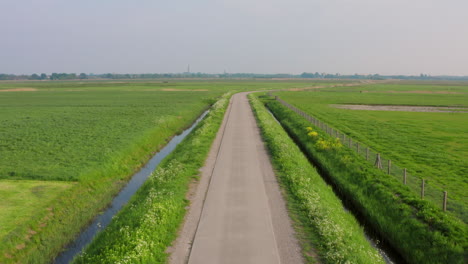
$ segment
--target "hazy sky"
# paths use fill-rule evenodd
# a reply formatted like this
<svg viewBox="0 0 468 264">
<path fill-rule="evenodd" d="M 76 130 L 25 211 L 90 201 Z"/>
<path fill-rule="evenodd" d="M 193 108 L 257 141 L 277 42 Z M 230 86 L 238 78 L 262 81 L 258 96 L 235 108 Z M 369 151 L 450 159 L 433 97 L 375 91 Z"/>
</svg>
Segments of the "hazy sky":
<svg viewBox="0 0 468 264">
<path fill-rule="evenodd" d="M 359 73 L 401 74 L 468 75 L 468 0 L 460 0 L 190 0 L 23 0 L 0 0 L 0 73 L 28 74 L 45 72 L 126 73 L 183 72 L 190 63 L 192 72 L 218 73 L 223 72 L 286 73 L 320 72 L 350 74 Z"/>
</svg>

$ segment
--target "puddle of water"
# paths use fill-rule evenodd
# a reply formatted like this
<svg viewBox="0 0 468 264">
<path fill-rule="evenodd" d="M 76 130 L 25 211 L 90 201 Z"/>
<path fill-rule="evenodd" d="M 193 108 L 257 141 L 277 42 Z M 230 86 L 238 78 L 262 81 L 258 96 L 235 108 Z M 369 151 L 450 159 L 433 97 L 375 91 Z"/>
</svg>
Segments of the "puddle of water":
<svg viewBox="0 0 468 264">
<path fill-rule="evenodd" d="M 94 220 L 72 243 L 67 246 L 65 250 L 56 257 L 53 263 L 58 264 L 63 264 L 70 263 L 93 239 L 98 233 L 106 228 L 111 221 L 113 216 L 125 205 L 152 173 L 163 159 L 173 151 L 176 147 L 195 127 L 207 114 L 209 111 L 207 110 L 197 119 L 191 127 L 185 130 L 180 134 L 173 137 L 168 144 L 151 158 L 138 172 L 133 175 L 131 179 L 127 184 L 112 201 L 110 206 L 101 214 L 98 215 Z"/>
</svg>

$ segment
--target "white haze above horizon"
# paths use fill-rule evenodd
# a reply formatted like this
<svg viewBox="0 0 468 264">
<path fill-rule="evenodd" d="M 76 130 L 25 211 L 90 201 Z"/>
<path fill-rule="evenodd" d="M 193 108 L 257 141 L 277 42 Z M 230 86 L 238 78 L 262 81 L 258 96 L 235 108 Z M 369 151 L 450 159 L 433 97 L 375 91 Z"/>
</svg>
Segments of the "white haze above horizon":
<svg viewBox="0 0 468 264">
<path fill-rule="evenodd" d="M 256 73 L 285 73 L 320 72 L 350 74 L 394 74 L 417 75 L 421 73 L 433 75 L 468 75 L 468 1 L 464 0 L 290 0 L 207 0 L 190 1 L 186 0 L 115 0 L 81 1 L 59 0 L 1 0 L 0 5 L 0 73 L 21 74 L 62 72 L 89 73 L 160 73 L 185 72 L 189 63 L 192 72 L 221 73 L 225 71 L 233 73 L 243 72 Z"/>
</svg>

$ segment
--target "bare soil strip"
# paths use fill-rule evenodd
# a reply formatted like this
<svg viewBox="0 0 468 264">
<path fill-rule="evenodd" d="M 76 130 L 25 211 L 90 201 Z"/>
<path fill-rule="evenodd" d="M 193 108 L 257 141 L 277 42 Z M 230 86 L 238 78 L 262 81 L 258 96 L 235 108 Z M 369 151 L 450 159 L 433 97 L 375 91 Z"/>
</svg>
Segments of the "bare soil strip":
<svg viewBox="0 0 468 264">
<path fill-rule="evenodd" d="M 363 93 L 396 93 L 413 94 L 465 94 L 461 92 L 445 91 L 428 91 L 418 90 L 416 91 L 360 91 Z"/>
<path fill-rule="evenodd" d="M 341 109 L 358 110 L 381 111 L 395 111 L 418 112 L 435 112 L 456 113 L 468 113 L 468 109 L 468 108 L 446 107 L 441 107 L 419 106 L 412 106 L 390 105 L 330 105 L 333 107 Z M 466 109 L 467 111 L 459 111 Z"/>
<path fill-rule="evenodd" d="M 285 89 L 285 90 L 290 91 L 304 91 L 312 89 L 332 88 L 343 87 L 351 87 L 364 85 L 378 83 L 383 83 L 386 81 L 373 81 L 369 80 L 367 81 L 362 81 L 354 83 L 346 83 L 333 85 L 329 86 L 325 85 L 319 85 L 306 87 L 294 88 Z"/>
<path fill-rule="evenodd" d="M 180 91 L 182 92 L 193 91 L 197 92 L 202 91 L 210 91 L 207 89 L 179 89 L 169 88 L 165 88 L 158 91 Z"/>
<path fill-rule="evenodd" d="M 0 89 L 0 92 L 26 92 L 37 91 L 37 89 L 35 88 L 13 88 L 11 89 Z"/>
<path fill-rule="evenodd" d="M 170 263 L 189 263 L 193 264 L 228 263 L 303 263 L 300 247 L 295 237 L 293 228 L 283 199 L 266 151 L 260 136 L 260 133 L 245 93 L 233 95 L 233 97 L 222 127 L 212 148 L 207 163 L 203 169 L 201 181 L 191 198 L 191 206 L 184 225 L 179 237 L 171 251 Z"/>
</svg>

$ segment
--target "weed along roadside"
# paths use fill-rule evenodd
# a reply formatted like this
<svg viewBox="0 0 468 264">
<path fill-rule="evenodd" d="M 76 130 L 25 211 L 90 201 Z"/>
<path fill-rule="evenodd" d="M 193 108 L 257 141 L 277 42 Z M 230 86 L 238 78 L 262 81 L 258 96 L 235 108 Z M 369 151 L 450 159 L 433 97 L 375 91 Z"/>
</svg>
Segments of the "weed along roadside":
<svg viewBox="0 0 468 264">
<path fill-rule="evenodd" d="M 220 100 L 215 103 L 208 114 L 172 153 L 167 156 L 153 173 L 130 200 L 114 218 L 107 228 L 98 235 L 82 254 L 75 259 L 73 263 L 115 263 L 119 262 L 132 263 L 165 263 L 167 259 L 166 249 L 176 237 L 178 229 L 184 216 L 187 204 L 185 197 L 190 181 L 197 177 L 223 119 L 231 94 L 225 94 Z"/>
<path fill-rule="evenodd" d="M 272 162 L 277 172 L 280 181 L 287 193 L 289 212 L 295 212 L 293 218 L 300 219 L 300 229 L 297 233 L 303 233 L 306 229 L 305 239 L 301 239 L 302 245 L 305 250 L 304 255 L 309 262 L 320 261 L 327 263 L 384 263 L 377 250 L 372 247 L 365 237 L 362 229 L 352 215 L 345 212 L 341 203 L 330 188 L 322 179 L 283 129 L 268 112 L 262 104 L 252 93 L 249 98 L 260 127 L 264 139 L 272 157 Z M 314 252 L 307 252 L 308 244 L 312 244 L 317 251 L 318 259 L 313 259 Z"/>
<path fill-rule="evenodd" d="M 310 123 L 303 117 L 273 100 L 266 99 L 264 102 L 290 135 L 314 163 L 324 172 L 343 195 L 377 232 L 391 244 L 408 263 L 464 263 L 467 241 L 467 233 L 465 225 L 455 218 L 445 214 L 428 202 L 422 200 L 409 189 L 390 176 L 376 169 L 363 158 L 348 148 L 337 148 L 331 151 L 331 146 L 319 141 L 332 142 L 336 140 Z M 317 133 L 317 139 L 314 140 L 306 129 L 308 126 Z"/>
</svg>

